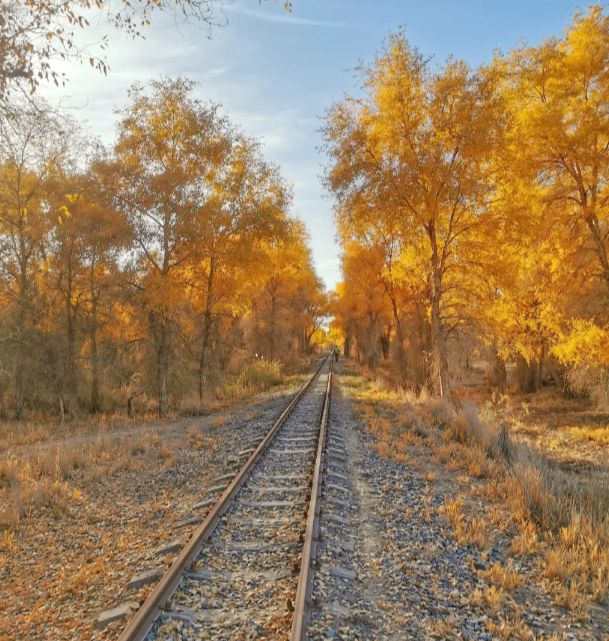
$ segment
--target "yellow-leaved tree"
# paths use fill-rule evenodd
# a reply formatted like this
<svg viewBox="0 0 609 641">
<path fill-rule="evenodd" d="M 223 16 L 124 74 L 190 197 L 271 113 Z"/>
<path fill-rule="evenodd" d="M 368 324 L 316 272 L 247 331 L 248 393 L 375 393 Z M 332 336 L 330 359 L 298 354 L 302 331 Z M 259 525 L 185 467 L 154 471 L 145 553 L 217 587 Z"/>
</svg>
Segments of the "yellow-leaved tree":
<svg viewBox="0 0 609 641">
<path fill-rule="evenodd" d="M 491 188 L 488 178 L 492 153 L 500 134 L 502 122 L 501 100 L 497 91 L 497 76 L 490 70 L 471 71 L 464 62 L 449 59 L 444 66 L 434 69 L 406 40 L 402 32 L 392 37 L 374 63 L 363 72 L 365 96 L 361 99 L 348 98 L 329 112 L 325 132 L 327 150 L 332 160 L 327 179 L 340 211 L 346 209 L 363 224 L 373 227 L 379 215 L 390 221 L 390 227 L 400 234 L 402 247 L 413 244 L 423 252 L 429 281 L 429 305 L 436 385 L 439 394 L 450 401 L 451 395 L 448 366 L 447 337 L 459 316 L 453 291 L 459 287 L 460 275 L 467 267 L 473 249 L 468 245 L 485 223 L 485 203 Z"/>
</svg>

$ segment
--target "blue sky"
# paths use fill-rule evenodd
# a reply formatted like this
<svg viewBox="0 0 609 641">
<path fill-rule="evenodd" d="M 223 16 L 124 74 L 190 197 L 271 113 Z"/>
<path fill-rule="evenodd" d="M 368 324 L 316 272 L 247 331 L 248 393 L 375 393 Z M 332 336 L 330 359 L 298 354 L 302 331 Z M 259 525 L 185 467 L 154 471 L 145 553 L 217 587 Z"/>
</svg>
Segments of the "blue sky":
<svg viewBox="0 0 609 641">
<path fill-rule="evenodd" d="M 145 82 L 160 75 L 190 77 L 198 82 L 197 94 L 203 99 L 219 103 L 230 118 L 246 133 L 263 140 L 265 157 L 281 166 L 282 175 L 294 186 L 293 213 L 303 219 L 309 231 L 317 271 L 330 289 L 340 280 L 339 250 L 335 240 L 331 203 L 319 182 L 325 160 L 319 149 L 321 142 L 319 131 L 326 108 L 346 93 L 358 91 L 354 69 L 360 61 L 370 61 L 387 35 L 403 27 L 412 44 L 441 63 L 450 53 L 475 65 L 489 60 L 495 49 L 508 50 L 523 38 L 532 43 L 563 31 L 575 11 L 588 5 L 562 0 L 294 0 L 293 13 L 285 13 L 280 3 L 269 1 L 260 6 L 256 0 L 234 0 L 224 9 L 229 25 L 213 31 L 210 38 L 201 28 L 176 22 L 171 16 L 157 20 L 144 41 L 133 41 L 113 32 L 107 57 L 111 70 L 106 78 L 83 65 L 65 65 L 70 84 L 60 89 L 44 89 L 44 95 L 87 122 L 87 129 L 109 143 L 113 139 L 116 121 L 114 108 L 125 103 L 127 88 L 135 81 Z M 86 43 L 96 40 L 89 32 Z M 101 25 L 98 33 L 109 31 Z"/>
</svg>

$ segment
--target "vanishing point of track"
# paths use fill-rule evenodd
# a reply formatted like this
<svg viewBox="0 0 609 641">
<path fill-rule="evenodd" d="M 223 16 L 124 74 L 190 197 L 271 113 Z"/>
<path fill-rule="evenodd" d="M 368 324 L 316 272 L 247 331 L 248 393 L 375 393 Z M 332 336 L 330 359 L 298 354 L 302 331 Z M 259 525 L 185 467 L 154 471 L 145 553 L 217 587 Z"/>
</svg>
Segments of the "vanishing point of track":
<svg viewBox="0 0 609 641">
<path fill-rule="evenodd" d="M 148 641 L 202 639 L 229 641 L 263 638 L 284 640 L 289 637 L 290 641 L 304 641 L 310 611 L 310 598 L 319 521 L 319 503 L 332 380 L 332 358 L 326 358 L 297 394 L 236 474 L 195 532 L 120 636 L 118 641 Z"/>
</svg>

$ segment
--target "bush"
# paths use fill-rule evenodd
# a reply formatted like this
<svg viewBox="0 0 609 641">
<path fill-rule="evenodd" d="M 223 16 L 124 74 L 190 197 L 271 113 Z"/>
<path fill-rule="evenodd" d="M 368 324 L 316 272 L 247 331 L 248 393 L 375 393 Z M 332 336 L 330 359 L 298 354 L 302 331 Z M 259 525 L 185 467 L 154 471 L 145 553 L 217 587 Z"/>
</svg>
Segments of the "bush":
<svg viewBox="0 0 609 641">
<path fill-rule="evenodd" d="M 472 403 L 464 402 L 460 410 L 454 413 L 450 422 L 446 425 L 447 435 L 456 442 L 478 449 L 490 458 L 502 461 L 509 465 L 512 461 L 514 456 L 513 447 L 506 424 L 497 422 L 492 416 L 480 416 L 476 407 Z"/>
<path fill-rule="evenodd" d="M 431 397 L 430 399 L 424 402 L 425 407 L 430 417 L 433 424 L 438 427 L 443 428 L 450 424 L 454 417 L 454 411 L 452 405 L 442 398 Z"/>
<path fill-rule="evenodd" d="M 572 365 L 566 372 L 566 381 L 567 389 L 573 394 L 577 396 L 584 396 L 589 397 L 598 409 L 604 411 L 609 411 L 609 371 L 603 368 L 594 367 L 583 363 Z"/>
<path fill-rule="evenodd" d="M 280 362 L 272 361 L 255 360 L 247 365 L 238 375 L 227 382 L 224 387 L 224 395 L 231 398 L 238 398 L 246 394 L 267 390 L 283 381 L 282 368 Z"/>
</svg>

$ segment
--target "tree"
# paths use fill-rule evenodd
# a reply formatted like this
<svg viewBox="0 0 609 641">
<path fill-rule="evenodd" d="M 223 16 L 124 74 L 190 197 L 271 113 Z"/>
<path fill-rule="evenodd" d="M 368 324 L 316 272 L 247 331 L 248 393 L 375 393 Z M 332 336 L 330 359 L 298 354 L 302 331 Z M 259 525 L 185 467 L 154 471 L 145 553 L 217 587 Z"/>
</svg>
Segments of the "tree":
<svg viewBox="0 0 609 641">
<path fill-rule="evenodd" d="M 447 293 L 457 285 L 457 275 L 448 284 L 449 273 L 458 270 L 467 256 L 465 244 L 484 222 L 484 205 L 489 189 L 486 173 L 501 121 L 495 75 L 485 71 L 473 72 L 463 62 L 451 60 L 434 73 L 420 54 L 409 46 L 402 33 L 390 38 L 386 48 L 369 69 L 364 70 L 364 88 L 368 93 L 362 100 L 348 99 L 329 112 L 325 135 L 333 164 L 328 173 L 328 184 L 336 196 L 339 207 L 364 225 L 372 228 L 379 215 L 389 220 L 388 226 L 399 231 L 404 245 L 424 242 L 429 278 L 429 304 L 437 385 L 440 395 L 451 401 L 447 341 L 450 324 L 457 316 Z"/>
<path fill-rule="evenodd" d="M 609 101 L 609 19 L 600 5 L 595 5 L 586 13 L 577 13 L 562 39 L 550 39 L 539 46 L 517 49 L 505 59 L 505 89 L 512 116 L 509 141 L 514 161 L 512 168 L 540 185 L 540 197 L 555 219 L 568 230 L 586 237 L 597 260 L 598 274 L 609 292 L 609 263 L 608 252 L 609 230 L 609 115 L 606 106 Z"/>
<path fill-rule="evenodd" d="M 167 415 L 170 396 L 175 404 L 196 389 L 202 401 L 210 380 L 219 385 L 244 360 L 246 320 L 274 272 L 281 281 L 280 330 L 274 357 L 281 359 L 308 352 L 326 305 L 323 289 L 314 271 L 304 229 L 288 215 L 291 195 L 277 168 L 265 161 L 256 142 L 236 132 L 215 105 L 204 105 L 192 96 L 192 82 L 162 80 L 131 90 L 131 104 L 124 110 L 113 155 L 107 154 L 66 120 L 28 102 L 2 122 L 3 145 L 0 168 L 0 413 L 4 413 L 11 383 L 16 416 L 21 418 L 27 405 L 73 417 L 87 400 L 92 412 L 126 401 L 131 415 L 136 397 L 146 403 L 147 393 L 154 388 L 159 414 Z M 281 274 L 283 259 L 290 261 L 290 274 Z"/>
<path fill-rule="evenodd" d="M 0 121 L 0 256 L 3 286 L 12 306 L 11 327 L 7 340 L 12 347 L 12 362 L 14 386 L 14 410 L 17 418 L 22 419 L 25 411 L 27 362 L 32 356 L 32 332 L 36 319 L 37 276 L 44 270 L 44 246 L 50 223 L 45 207 L 46 186 L 51 177 L 57 172 L 67 151 L 66 123 L 48 111 L 43 104 L 32 104 L 21 107 Z"/>
<path fill-rule="evenodd" d="M 233 131 L 227 120 L 219 116 L 217 107 L 204 105 L 192 97 L 193 84 L 185 80 L 151 82 L 152 95 L 147 95 L 139 86 L 132 90 L 132 104 L 124 113 L 115 150 L 119 175 L 118 201 L 133 230 L 138 287 L 149 316 L 149 325 L 155 343 L 157 387 L 160 415 L 166 415 L 168 405 L 168 377 L 174 338 L 180 334 L 178 312 L 185 290 L 189 290 L 193 311 L 201 320 L 198 347 L 189 341 L 190 351 L 198 353 L 199 396 L 202 402 L 207 378 L 213 323 L 223 302 L 217 287 L 219 279 L 230 289 L 231 271 L 254 259 L 250 254 L 257 240 L 280 236 L 285 225 L 290 195 L 275 167 L 262 160 L 257 144 Z"/>
<path fill-rule="evenodd" d="M 356 242 L 351 242 L 345 245 L 342 260 L 342 268 L 344 279 L 342 298 L 346 303 L 334 304 L 333 309 L 340 319 L 345 335 L 345 352 L 350 353 L 352 340 L 354 341 L 359 361 L 363 360 L 372 369 L 378 362 L 383 338 L 391 334 L 391 314 L 390 301 L 382 281 L 381 274 L 383 262 L 383 253 L 380 247 L 367 247 Z"/>
<path fill-rule="evenodd" d="M 259 272 L 252 282 L 252 297 L 253 333 L 256 346 L 255 351 L 273 361 L 282 355 L 298 352 L 302 355 L 309 353 L 312 338 L 319 328 L 326 309 L 326 299 L 322 284 L 314 270 L 305 227 L 299 222 L 294 220 L 283 237 L 266 239 L 258 248 Z"/>
<path fill-rule="evenodd" d="M 260 241 L 277 240 L 285 235 L 287 228 L 287 213 L 292 196 L 281 178 L 276 167 L 265 162 L 260 153 L 259 145 L 244 136 L 227 131 L 224 151 L 216 170 L 207 180 L 200 182 L 199 209 L 193 220 L 193 232 L 196 242 L 190 265 L 201 323 L 198 365 L 199 400 L 202 404 L 209 373 L 212 324 L 227 306 L 235 303 L 235 294 L 242 285 L 237 280 L 248 279 L 245 270 L 260 258 L 254 254 Z M 223 296 L 217 285 L 220 278 L 223 282 Z"/>
<path fill-rule="evenodd" d="M 138 273 L 138 287 L 142 293 L 155 349 L 158 406 L 160 416 L 166 416 L 168 409 L 168 380 L 175 323 L 175 303 L 181 288 L 179 266 L 190 257 L 196 230 L 195 220 L 197 215 L 205 215 L 201 198 L 229 147 L 227 124 L 218 116 L 216 107 L 205 107 L 191 96 L 193 83 L 182 79 L 151 82 L 152 95 L 147 95 L 140 86 L 130 91 L 131 103 L 123 112 L 115 150 L 119 180 L 117 197 L 119 209 L 124 213 L 133 231 L 135 268 Z"/>
<path fill-rule="evenodd" d="M 86 173 L 64 175 L 55 183 L 51 200 L 52 231 L 48 251 L 50 266 L 55 282 L 55 288 L 63 302 L 65 313 L 66 343 L 64 386 L 64 395 L 70 414 L 75 412 L 77 387 L 76 356 L 81 352 L 77 340 L 86 334 L 90 371 L 90 410 L 97 413 L 101 406 L 100 378 L 101 374 L 98 339 L 99 331 L 108 320 L 109 307 L 121 280 L 118 259 L 121 251 L 125 249 L 129 240 L 129 231 L 124 217 L 112 208 L 112 181 L 105 162 L 98 158 L 91 163 Z"/>
</svg>

